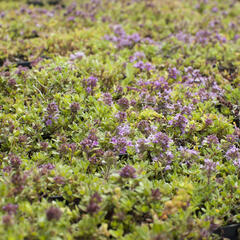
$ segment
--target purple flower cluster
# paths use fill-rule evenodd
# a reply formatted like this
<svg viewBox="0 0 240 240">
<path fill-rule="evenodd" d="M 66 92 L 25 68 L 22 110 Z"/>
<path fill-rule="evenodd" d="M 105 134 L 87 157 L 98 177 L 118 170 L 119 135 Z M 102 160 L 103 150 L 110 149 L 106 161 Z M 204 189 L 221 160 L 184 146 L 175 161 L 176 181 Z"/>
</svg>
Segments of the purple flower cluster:
<svg viewBox="0 0 240 240">
<path fill-rule="evenodd" d="M 48 164 L 43 164 L 38 167 L 38 168 L 42 169 L 51 170 L 55 168 L 55 165 L 50 163 L 46 163 Z"/>
<path fill-rule="evenodd" d="M 87 152 L 88 152 L 94 148 L 94 147 L 98 146 L 99 142 L 98 144 L 98 139 L 96 135 L 94 130 L 91 130 L 87 138 L 86 138 L 82 141 L 80 142 L 80 146 L 81 145 L 83 150 Z"/>
<path fill-rule="evenodd" d="M 191 165 L 194 161 L 195 160 L 199 158 L 199 152 L 195 150 L 186 148 L 187 147 L 179 147 L 180 155 L 180 156 L 182 160 L 182 161 L 186 163 L 188 167 L 191 166 Z"/>
<path fill-rule="evenodd" d="M 154 135 L 150 135 L 148 139 L 148 142 L 152 142 L 153 143 L 157 145 L 155 146 L 160 146 L 163 151 L 166 151 L 170 146 L 171 139 L 164 133 L 160 132 L 159 132 Z"/>
<path fill-rule="evenodd" d="M 226 43 L 227 42 L 226 37 L 222 36 L 217 32 L 215 33 L 208 30 L 200 30 L 196 33 L 195 38 L 195 42 L 200 44 L 205 45 L 211 42 L 214 43 L 218 42 L 222 43 Z"/>
<path fill-rule="evenodd" d="M 69 152 L 74 153 L 77 149 L 77 145 L 74 143 L 69 144 L 65 143 L 63 143 L 62 145 L 61 143 L 59 150 L 61 154 L 65 154 Z"/>
<path fill-rule="evenodd" d="M 138 124 L 137 126 L 138 128 L 143 134 L 148 135 L 150 134 L 152 129 L 149 121 L 145 120 L 141 120 Z"/>
<path fill-rule="evenodd" d="M 204 139 L 202 143 L 205 144 L 210 145 L 208 146 L 218 145 L 219 143 L 219 141 L 216 135 L 210 135 L 208 136 Z"/>
<path fill-rule="evenodd" d="M 148 148 L 148 141 L 145 139 L 138 139 L 135 145 L 135 148 L 137 153 L 141 153 L 145 152 Z"/>
<path fill-rule="evenodd" d="M 119 125 L 117 129 L 118 135 L 122 136 L 126 136 L 130 134 L 131 129 L 128 124 L 121 124 L 120 127 Z"/>
<path fill-rule="evenodd" d="M 105 35 L 105 39 L 109 41 L 114 42 L 117 46 L 118 48 L 131 47 L 135 44 L 141 41 L 141 38 L 139 34 L 138 33 L 134 33 L 130 35 L 127 35 L 126 33 L 120 25 L 117 25 L 113 27 L 114 35 Z"/>
<path fill-rule="evenodd" d="M 50 102 L 52 103 L 49 103 L 47 107 L 47 111 L 49 115 L 52 115 L 58 112 L 59 111 L 58 106 L 55 102 Z"/>
<path fill-rule="evenodd" d="M 133 166 L 127 165 L 126 166 L 122 168 L 120 172 L 120 176 L 123 178 L 136 178 L 136 172 L 135 168 L 131 167 Z"/>
<path fill-rule="evenodd" d="M 9 203 L 10 204 L 8 204 L 4 206 L 3 206 L 2 210 L 3 208 L 3 211 L 7 212 L 9 215 L 16 214 L 18 207 L 18 205 Z"/>
<path fill-rule="evenodd" d="M 77 102 L 73 102 L 70 106 L 71 111 L 74 115 L 75 114 L 80 110 L 80 104 Z"/>
<path fill-rule="evenodd" d="M 43 175 L 49 174 L 48 173 L 49 171 L 55 169 L 55 165 L 50 163 L 46 163 L 48 164 L 43 164 L 37 167 L 40 169 L 40 173 Z"/>
<path fill-rule="evenodd" d="M 240 161 L 240 151 L 237 147 L 233 145 L 226 153 L 226 158 L 229 160 L 235 160 L 239 159 Z"/>
<path fill-rule="evenodd" d="M 217 165 L 219 165 L 219 162 L 215 162 L 209 159 L 205 159 L 204 162 L 204 167 L 207 171 L 209 173 L 216 170 Z"/>
<path fill-rule="evenodd" d="M 100 208 L 99 203 L 101 203 L 102 199 L 100 195 L 96 192 L 91 196 L 91 198 L 88 205 L 86 209 L 86 212 L 92 215 L 93 214 L 99 211 Z"/>
<path fill-rule="evenodd" d="M 112 95 L 109 93 L 104 93 L 103 96 L 103 100 L 105 104 L 111 106 L 113 104 Z"/>
<path fill-rule="evenodd" d="M 123 122 L 126 120 L 127 116 L 128 115 L 124 112 L 119 111 L 115 116 L 118 120 L 118 121 L 122 123 Z"/>
<path fill-rule="evenodd" d="M 10 154 L 9 156 L 11 167 L 15 169 L 19 169 L 20 166 L 22 162 L 20 158 L 14 154 Z"/>
<path fill-rule="evenodd" d="M 80 52 L 77 52 L 73 54 L 70 55 L 70 60 L 74 61 L 74 60 L 78 59 L 82 59 L 85 55 L 84 53 L 79 51 Z"/>
<path fill-rule="evenodd" d="M 144 53 L 142 52 L 135 52 L 134 55 L 129 57 L 129 61 L 131 62 L 135 62 L 133 61 L 144 59 L 146 57 Z"/>
<path fill-rule="evenodd" d="M 113 144 L 115 152 L 116 151 L 120 153 L 118 154 L 125 154 L 128 146 L 132 146 L 132 142 L 125 137 L 112 137 L 111 142 Z"/>
<path fill-rule="evenodd" d="M 94 93 L 94 88 L 97 86 L 98 78 L 93 76 L 91 76 L 88 78 L 83 80 L 83 85 L 86 89 L 87 93 L 92 94 Z"/>
<path fill-rule="evenodd" d="M 62 212 L 59 208 L 55 207 L 51 206 L 53 207 L 48 208 L 46 211 L 46 216 L 48 221 L 60 220 L 59 219 L 61 218 L 62 214 Z"/>
<path fill-rule="evenodd" d="M 154 68 L 154 66 L 150 63 L 149 62 L 145 63 L 141 61 L 139 61 L 133 65 L 135 66 L 133 67 L 140 69 L 142 71 L 146 70 L 147 71 L 153 70 Z"/>
<path fill-rule="evenodd" d="M 123 97 L 124 98 L 119 99 L 117 103 L 118 103 L 118 104 L 123 110 L 127 110 L 129 107 L 129 100 L 128 99 Z"/>
<path fill-rule="evenodd" d="M 180 71 L 178 70 L 174 67 L 175 68 L 168 68 L 168 74 L 169 78 L 172 78 L 176 80 L 178 75 L 180 75 Z"/>
<path fill-rule="evenodd" d="M 170 120 L 169 123 L 171 125 L 175 127 L 179 127 L 182 132 L 184 132 L 187 124 L 188 122 L 188 121 L 182 114 L 178 113 L 173 119 L 174 120 Z"/>
<path fill-rule="evenodd" d="M 47 107 L 47 112 L 48 114 L 49 115 L 45 116 L 44 120 L 46 125 L 48 126 L 52 125 L 53 121 L 53 120 L 58 119 L 58 115 L 59 111 L 58 106 L 55 102 L 50 102 L 52 103 L 49 103 Z"/>
<path fill-rule="evenodd" d="M 161 196 L 161 193 L 159 189 L 158 188 L 156 189 L 151 189 L 151 195 L 154 201 L 155 200 L 160 200 Z"/>
</svg>

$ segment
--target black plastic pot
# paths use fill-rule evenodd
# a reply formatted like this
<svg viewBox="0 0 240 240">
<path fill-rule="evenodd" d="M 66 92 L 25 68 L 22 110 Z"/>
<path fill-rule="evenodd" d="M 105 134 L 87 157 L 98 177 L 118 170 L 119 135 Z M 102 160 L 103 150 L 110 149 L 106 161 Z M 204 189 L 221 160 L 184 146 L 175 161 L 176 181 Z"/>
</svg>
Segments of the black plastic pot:
<svg viewBox="0 0 240 240">
<path fill-rule="evenodd" d="M 222 227 L 219 228 L 212 233 L 214 233 L 219 235 L 223 238 L 227 238 L 231 240 L 236 240 L 240 239 L 239 228 L 240 230 L 240 224 L 231 224 L 233 225 L 229 225 Z"/>
<path fill-rule="evenodd" d="M 49 0 L 48 3 L 50 5 L 59 5 L 61 2 L 61 0 Z"/>
<path fill-rule="evenodd" d="M 38 0 L 28 0 L 27 3 L 29 5 L 40 6 L 44 6 L 44 3 L 42 1 Z"/>
<path fill-rule="evenodd" d="M 19 66 L 26 67 L 31 69 L 32 67 L 31 62 L 27 61 L 20 61 L 16 63 L 18 67 Z"/>
</svg>

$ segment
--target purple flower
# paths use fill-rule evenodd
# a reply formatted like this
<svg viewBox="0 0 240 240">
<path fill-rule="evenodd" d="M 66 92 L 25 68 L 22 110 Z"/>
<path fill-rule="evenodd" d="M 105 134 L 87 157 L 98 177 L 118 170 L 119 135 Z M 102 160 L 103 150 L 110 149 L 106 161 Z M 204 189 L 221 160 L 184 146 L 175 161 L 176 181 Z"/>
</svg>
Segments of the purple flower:
<svg viewBox="0 0 240 240">
<path fill-rule="evenodd" d="M 22 143 L 27 142 L 28 138 L 26 135 L 22 135 L 18 137 L 20 143 Z"/>
<path fill-rule="evenodd" d="M 100 208 L 99 205 L 100 202 L 101 204 L 102 199 L 100 195 L 99 195 L 96 191 L 92 196 L 87 207 L 86 212 L 91 214 L 92 215 L 94 213 L 98 212 Z"/>
<path fill-rule="evenodd" d="M 48 126 L 52 125 L 53 121 L 53 120 L 58 118 L 58 111 L 59 113 L 58 105 L 54 102 L 53 102 L 49 104 L 48 103 L 47 110 L 48 115 L 44 117 L 45 124 Z"/>
<path fill-rule="evenodd" d="M 164 171 L 171 170 L 171 165 L 167 164 L 165 168 L 164 167 Z"/>
<path fill-rule="evenodd" d="M 123 92 L 123 87 L 122 87 L 118 85 L 116 88 L 115 92 L 119 95 L 121 95 Z"/>
<path fill-rule="evenodd" d="M 90 133 L 87 138 L 86 138 L 82 141 L 80 143 L 84 151 L 88 152 L 90 150 L 97 146 L 98 146 L 99 142 L 98 144 L 98 139 L 96 135 L 94 130 L 91 130 Z"/>
<path fill-rule="evenodd" d="M 152 142 L 156 144 L 156 145 L 161 147 L 163 151 L 165 151 L 169 148 L 170 144 L 170 138 L 165 134 L 161 132 L 159 132 L 154 135 L 149 137 L 152 138 Z"/>
<path fill-rule="evenodd" d="M 10 204 L 8 204 L 4 206 L 3 205 L 3 209 L 2 207 L 3 211 L 7 212 L 9 215 L 14 214 L 16 214 L 17 208 L 18 210 L 18 205 L 9 203 Z"/>
<path fill-rule="evenodd" d="M 69 16 L 67 19 L 68 22 L 74 22 L 75 20 L 75 16 Z"/>
<path fill-rule="evenodd" d="M 131 41 L 136 42 L 134 43 L 140 42 L 141 38 L 139 34 L 138 33 L 134 33 L 134 34 L 128 36 L 128 39 Z"/>
<path fill-rule="evenodd" d="M 10 166 L 7 166 L 3 168 L 3 172 L 5 172 L 10 173 L 12 169 Z"/>
<path fill-rule="evenodd" d="M 22 162 L 20 158 L 14 154 L 10 154 L 9 157 L 11 165 L 13 168 L 19 168 Z"/>
<path fill-rule="evenodd" d="M 65 184 L 65 178 L 61 176 L 55 176 L 57 177 L 53 177 L 55 178 L 53 179 L 55 183 L 61 185 Z"/>
<path fill-rule="evenodd" d="M 210 135 L 208 136 L 203 140 L 203 144 L 208 144 L 210 146 L 219 144 L 219 141 L 216 135 Z"/>
<path fill-rule="evenodd" d="M 70 55 L 70 60 L 74 61 L 74 60 L 78 59 L 82 59 L 85 55 L 83 52 L 79 51 L 80 52 L 77 52 L 73 54 Z"/>
<path fill-rule="evenodd" d="M 12 225 L 13 224 L 13 220 L 11 215 L 4 215 L 2 218 L 2 223 L 7 226 Z"/>
<path fill-rule="evenodd" d="M 95 87 L 97 86 L 98 78 L 94 77 L 95 76 L 91 76 L 87 79 L 84 79 L 83 83 L 84 87 L 86 87 L 87 92 L 90 94 L 90 93 L 92 94 L 94 90 Z"/>
<path fill-rule="evenodd" d="M 124 137 L 113 137 L 111 140 L 111 142 L 114 146 L 115 150 L 119 152 L 121 154 L 125 154 L 126 152 L 126 147 L 128 146 L 132 146 L 132 142 L 129 140 L 128 140 Z"/>
<path fill-rule="evenodd" d="M 112 99 L 112 95 L 109 93 L 104 93 L 103 98 L 104 103 L 110 106 L 111 106 L 113 102 Z"/>
<path fill-rule="evenodd" d="M 138 124 L 137 126 L 140 131 L 144 134 L 149 135 L 151 131 L 151 126 L 149 121 L 145 120 L 141 120 Z"/>
<path fill-rule="evenodd" d="M 71 143 L 67 145 L 69 146 L 67 147 L 72 151 L 70 152 L 75 152 L 77 150 L 77 146 L 76 143 Z"/>
<path fill-rule="evenodd" d="M 142 61 L 138 61 L 138 62 L 134 64 L 134 67 L 140 69 L 142 72 L 144 70 L 149 71 L 153 69 L 154 69 L 154 67 L 151 63 L 147 62 L 149 63 L 143 63 Z"/>
<path fill-rule="evenodd" d="M 211 11 L 214 13 L 218 12 L 218 8 L 216 6 L 212 8 Z"/>
<path fill-rule="evenodd" d="M 120 122 L 124 122 L 125 121 L 127 116 L 125 112 L 123 112 L 119 111 L 115 116 L 119 121 Z"/>
<path fill-rule="evenodd" d="M 80 109 L 80 104 L 77 102 L 73 102 L 70 106 L 71 111 L 73 114 L 77 113 Z"/>
<path fill-rule="evenodd" d="M 23 74 L 27 71 L 29 70 L 28 67 L 19 66 L 15 72 L 18 76 L 19 75 Z"/>
<path fill-rule="evenodd" d="M 52 121 L 49 117 L 46 121 L 45 119 L 45 124 L 48 126 L 52 125 L 53 122 Z"/>
<path fill-rule="evenodd" d="M 145 65 L 145 69 L 146 71 L 150 71 L 150 70 L 154 69 L 154 67 L 151 63 L 147 62 Z"/>
<path fill-rule="evenodd" d="M 168 162 L 172 162 L 170 161 L 172 160 L 174 156 L 172 152 L 171 151 L 167 151 L 165 154 L 168 161 Z"/>
<path fill-rule="evenodd" d="M 120 124 L 122 125 L 118 126 L 117 131 L 118 129 L 118 134 L 121 136 L 125 136 L 130 134 L 130 130 L 131 130 L 128 124 Z"/>
<path fill-rule="evenodd" d="M 12 78 L 8 80 L 8 85 L 12 87 L 13 87 L 17 84 L 15 79 Z"/>
<path fill-rule="evenodd" d="M 118 103 L 118 104 L 122 109 L 127 110 L 129 107 L 129 102 L 127 98 L 123 98 L 119 99 L 117 103 Z"/>
<path fill-rule="evenodd" d="M 213 121 L 212 119 L 208 118 L 205 120 L 205 125 L 208 126 L 212 125 Z"/>
<path fill-rule="evenodd" d="M 203 44 L 204 45 L 208 43 L 210 39 L 211 34 L 212 33 L 206 30 L 199 30 L 196 34 L 195 38 L 197 43 Z"/>
<path fill-rule="evenodd" d="M 119 36 L 123 36 L 121 37 L 126 36 L 126 34 L 124 30 L 121 25 L 115 25 L 114 28 L 114 33 Z"/>
<path fill-rule="evenodd" d="M 51 170 L 55 168 L 55 165 L 50 163 L 46 163 L 48 164 L 43 164 L 39 166 L 37 167 L 41 169 Z"/>
<path fill-rule="evenodd" d="M 129 57 L 129 61 L 132 62 L 133 62 L 137 60 L 145 58 L 145 54 L 142 52 L 135 52 L 134 55 Z"/>
<path fill-rule="evenodd" d="M 124 166 L 120 172 L 120 176 L 124 178 L 136 178 L 136 172 L 135 168 L 131 167 L 133 166 L 127 165 L 125 167 Z"/>
<path fill-rule="evenodd" d="M 213 162 L 213 161 L 209 159 L 205 159 L 204 162 L 204 166 L 207 171 L 207 172 L 211 172 L 215 170 L 216 170 L 216 166 L 219 165 L 219 162 Z"/>
<path fill-rule="evenodd" d="M 159 189 L 158 188 L 156 189 L 152 189 L 151 191 L 151 195 L 154 201 L 155 200 L 160 200 L 161 194 Z"/>
<path fill-rule="evenodd" d="M 138 139 L 136 143 L 135 148 L 137 153 L 142 153 L 147 150 L 147 146 L 148 147 L 146 139 Z"/>
<path fill-rule="evenodd" d="M 236 146 L 232 146 L 226 153 L 226 158 L 229 160 L 235 160 L 239 158 L 240 158 L 240 151 Z"/>
<path fill-rule="evenodd" d="M 55 207 L 51 206 L 53 207 L 48 208 L 46 212 L 46 216 L 48 221 L 59 220 L 61 218 L 62 214 L 62 212 L 59 208 Z"/>
<path fill-rule="evenodd" d="M 131 107 L 132 106 L 135 106 L 137 102 L 135 101 L 137 100 L 132 99 L 130 102 Z"/>
<path fill-rule="evenodd" d="M 229 143 L 235 143 L 237 139 L 237 136 L 235 135 L 228 135 L 227 134 L 226 139 Z"/>
<path fill-rule="evenodd" d="M 119 49 L 125 47 L 131 47 L 135 44 L 141 41 L 141 38 L 139 34 L 138 33 L 134 33 L 130 35 L 127 35 L 126 33 L 120 25 L 117 25 L 113 27 L 113 31 L 115 35 L 116 36 L 109 35 L 105 35 L 104 38 L 105 39 L 112 42 L 116 43 L 116 44 Z"/>
<path fill-rule="evenodd" d="M 180 73 L 175 67 L 173 68 L 168 68 L 169 79 L 170 78 L 172 78 L 176 80 L 177 79 L 177 75 L 181 74 Z"/>
<path fill-rule="evenodd" d="M 192 103 L 191 105 L 185 106 L 181 108 L 181 114 L 190 115 L 191 115 L 191 113 L 193 109 Z"/>
<path fill-rule="evenodd" d="M 52 115 L 58 112 L 59 111 L 58 106 L 55 102 L 50 102 L 52 103 L 49 103 L 47 107 L 47 111 L 49 115 Z"/>
<path fill-rule="evenodd" d="M 226 43 L 227 40 L 225 36 L 221 36 L 218 32 L 215 36 L 215 37 L 218 41 L 222 43 Z"/>
<path fill-rule="evenodd" d="M 240 158 L 236 159 L 233 163 L 236 167 L 240 168 Z"/>
<path fill-rule="evenodd" d="M 240 34 L 235 34 L 233 40 L 236 41 L 239 39 L 240 39 Z"/>
<path fill-rule="evenodd" d="M 61 144 L 59 148 L 59 152 L 62 154 L 65 154 L 69 151 L 68 146 L 66 143 L 62 143 L 64 144 Z"/>
<path fill-rule="evenodd" d="M 164 77 L 160 77 L 160 78 L 153 82 L 153 84 L 155 88 L 155 90 L 159 90 L 163 91 L 169 88 L 168 82 L 166 81 Z"/>
<path fill-rule="evenodd" d="M 181 32 L 177 33 L 175 36 L 178 40 L 183 42 L 186 43 L 192 43 L 194 39 L 193 36 L 187 33 Z"/>
<path fill-rule="evenodd" d="M 199 156 L 199 152 L 195 150 L 186 148 L 184 147 L 179 147 L 179 149 L 181 152 L 181 157 L 187 159 L 191 159 L 197 156 Z"/>
<path fill-rule="evenodd" d="M 169 121 L 169 124 L 180 128 L 183 133 L 185 129 L 188 122 L 188 121 L 182 114 L 178 114 L 172 119 L 174 120 Z"/>
<path fill-rule="evenodd" d="M 145 65 L 142 61 L 138 61 L 138 62 L 134 64 L 134 67 L 139 69 L 143 71 L 145 69 Z"/>
</svg>

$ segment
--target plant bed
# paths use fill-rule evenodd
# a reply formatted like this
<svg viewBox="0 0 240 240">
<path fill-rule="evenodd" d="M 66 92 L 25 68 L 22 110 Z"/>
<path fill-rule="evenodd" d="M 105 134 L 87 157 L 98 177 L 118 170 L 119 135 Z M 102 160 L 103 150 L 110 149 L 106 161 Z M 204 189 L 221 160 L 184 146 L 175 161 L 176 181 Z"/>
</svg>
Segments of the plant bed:
<svg viewBox="0 0 240 240">
<path fill-rule="evenodd" d="M 98 240 L 117 239 L 122 240 L 197 239 L 237 239 L 240 219 L 240 130 L 239 126 L 240 94 L 240 78 L 239 74 L 240 58 L 240 27 L 238 23 L 240 14 L 240 2 L 232 0 L 160 0 L 76 0 L 10 1 L 2 0 L 0 6 L 0 197 L 0 239 L 43 239 L 89 239 Z"/>
</svg>

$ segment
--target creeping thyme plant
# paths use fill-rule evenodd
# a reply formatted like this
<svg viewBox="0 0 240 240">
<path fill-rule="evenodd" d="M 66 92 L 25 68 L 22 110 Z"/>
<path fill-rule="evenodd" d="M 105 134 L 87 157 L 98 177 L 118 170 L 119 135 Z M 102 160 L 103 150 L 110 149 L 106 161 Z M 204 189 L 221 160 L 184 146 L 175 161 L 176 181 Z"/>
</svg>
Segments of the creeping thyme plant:
<svg viewBox="0 0 240 240">
<path fill-rule="evenodd" d="M 99 240 L 114 239 L 126 240 L 195 239 L 220 239 L 215 230 L 222 226 L 240 222 L 240 23 L 240 2 L 235 0 L 37 0 L 0 0 L 0 227 L 0 239 L 18 240 L 79 239 Z"/>
</svg>

